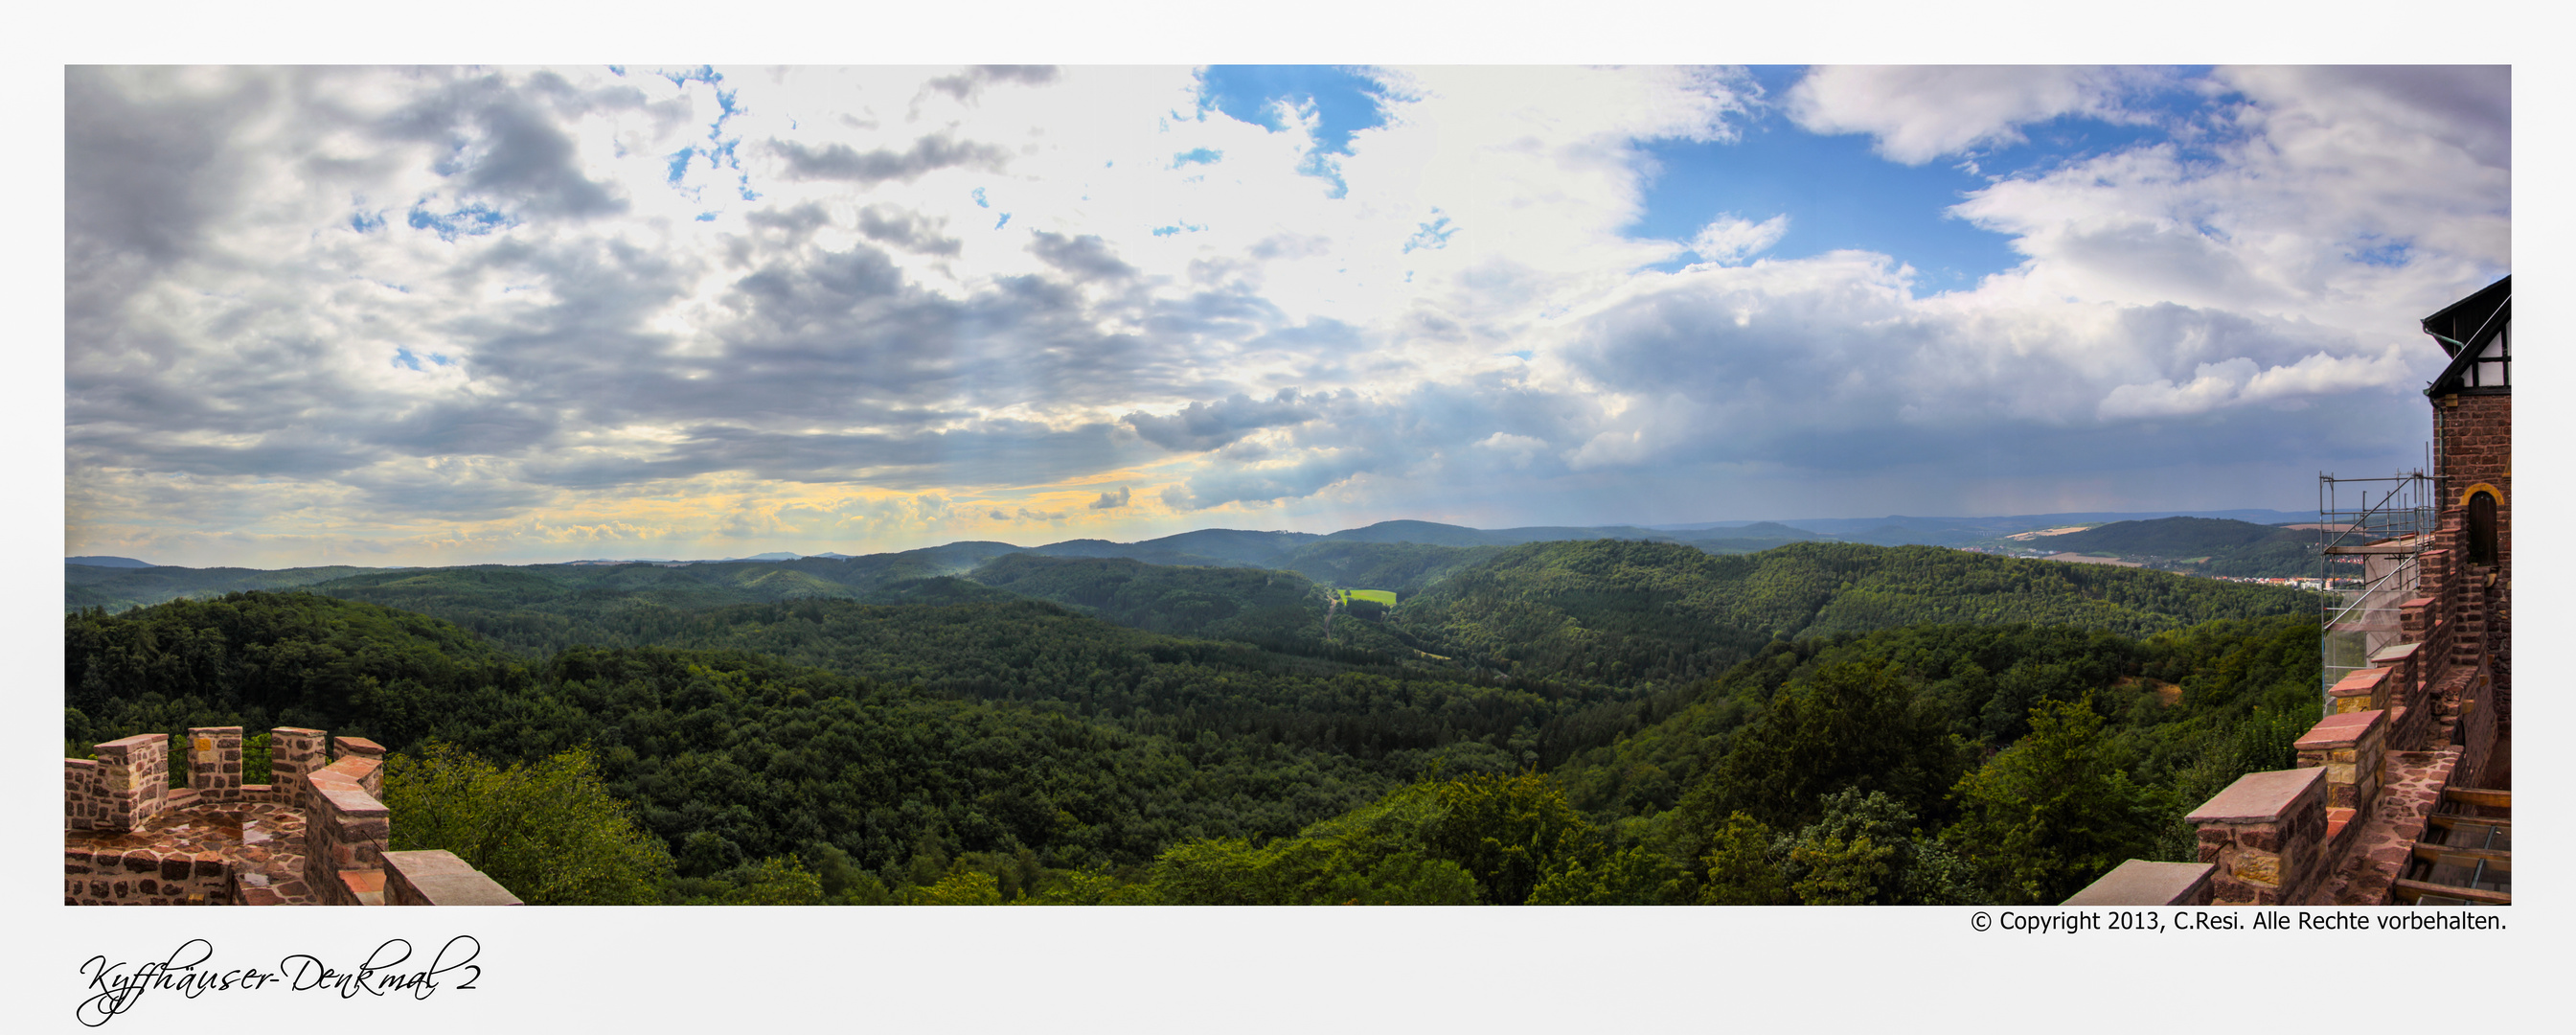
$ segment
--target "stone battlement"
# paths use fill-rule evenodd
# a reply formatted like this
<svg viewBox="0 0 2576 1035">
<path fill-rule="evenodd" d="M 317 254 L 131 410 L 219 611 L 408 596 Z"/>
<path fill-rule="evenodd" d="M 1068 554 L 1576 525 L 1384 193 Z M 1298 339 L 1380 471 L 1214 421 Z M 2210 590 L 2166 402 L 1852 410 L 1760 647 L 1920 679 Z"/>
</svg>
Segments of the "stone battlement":
<svg viewBox="0 0 2576 1035">
<path fill-rule="evenodd" d="M 324 731 L 282 726 L 271 731 L 270 783 L 243 782 L 244 732 L 237 727 L 190 728 L 184 740 L 188 787 L 169 787 L 170 737 L 147 733 L 97 745 L 96 759 L 65 759 L 65 905 L 365 905 L 522 904 L 514 895 L 448 851 L 389 851 L 390 813 L 381 799 L 384 748 L 365 738 L 329 738 Z"/>
</svg>

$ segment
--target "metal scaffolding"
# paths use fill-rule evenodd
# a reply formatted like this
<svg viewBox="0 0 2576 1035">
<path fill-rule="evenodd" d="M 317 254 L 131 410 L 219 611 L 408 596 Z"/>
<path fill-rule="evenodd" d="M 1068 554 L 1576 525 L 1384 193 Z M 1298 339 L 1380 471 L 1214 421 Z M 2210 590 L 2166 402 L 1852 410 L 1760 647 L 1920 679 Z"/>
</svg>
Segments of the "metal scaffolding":
<svg viewBox="0 0 2576 1035">
<path fill-rule="evenodd" d="M 2419 470 L 2389 477 L 2345 479 L 2322 473 L 2319 480 L 2320 588 L 2324 590 L 2321 696 L 2350 672 L 2370 666 L 2372 655 L 2401 641 L 2400 606 L 2418 594 L 2418 557 L 2431 543 L 2438 525 L 2434 479 Z"/>
</svg>

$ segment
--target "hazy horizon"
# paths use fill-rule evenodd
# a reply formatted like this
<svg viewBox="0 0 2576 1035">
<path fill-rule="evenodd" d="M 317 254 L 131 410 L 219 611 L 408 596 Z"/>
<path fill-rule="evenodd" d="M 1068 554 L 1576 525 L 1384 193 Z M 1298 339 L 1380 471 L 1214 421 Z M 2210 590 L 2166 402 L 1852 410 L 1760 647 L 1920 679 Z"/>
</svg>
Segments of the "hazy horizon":
<svg viewBox="0 0 2576 1035">
<path fill-rule="evenodd" d="M 1801 526 L 1845 524 L 1896 519 L 1951 521 L 2024 518 L 2054 519 L 2106 514 L 2127 516 L 2167 514 L 2153 510 L 2134 512 L 2081 511 L 2026 515 L 1890 515 L 1716 520 L 1707 522 L 1676 522 L 1647 525 L 1625 523 L 1579 526 L 1494 526 L 1477 531 L 1503 531 L 1537 527 L 1634 528 L 1650 531 L 1672 531 L 1777 524 L 1832 538 L 1846 535 Z M 798 559 L 833 556 L 855 557 L 941 547 L 962 542 L 999 542 L 1023 549 L 1037 549 L 1071 540 L 1059 538 L 1019 543 L 1007 539 L 951 540 L 897 549 L 852 551 L 822 550 L 803 552 L 755 549 L 745 553 L 722 556 L 572 556 L 502 562 L 460 562 L 444 565 L 389 564 L 348 566 L 386 568 L 451 567 L 493 563 L 539 565 L 611 561 L 654 563 L 748 561 L 783 553 Z M 1120 541 L 1124 544 L 1142 543 L 1202 531 L 1232 531 L 1325 536 L 1342 531 L 1413 519 L 1388 519 L 1382 522 L 1319 533 L 1280 529 L 1203 526 L 1163 535 Z M 152 567 L 281 569 L 325 566 L 317 564 L 294 564 L 259 566 L 216 562 L 186 565 L 157 563 L 148 559 L 109 554 L 68 555 L 67 561 L 83 557 L 109 557 L 142 562 Z M 2195 514 L 2261 513 L 2296 518 L 2304 513 L 2263 508 L 2216 508 L 2189 512 Z M 1097 542 L 1099 537 L 1072 537 Z"/>
<path fill-rule="evenodd" d="M 1399 518 L 1487 528 L 1801 520 L 1779 514 L 1991 515 L 2312 508 L 2318 471 L 2363 478 L 2418 466 L 2429 423 L 2419 391 L 2444 358 L 2415 320 L 2510 272 L 2509 70 L 2489 68 L 1238 68 L 659 69 L 73 68 L 67 70 L 65 554 L 125 556 L 178 567 L 413 566 L 896 551 L 957 541 L 1145 540 L 1209 526 L 1327 532 Z"/>
</svg>

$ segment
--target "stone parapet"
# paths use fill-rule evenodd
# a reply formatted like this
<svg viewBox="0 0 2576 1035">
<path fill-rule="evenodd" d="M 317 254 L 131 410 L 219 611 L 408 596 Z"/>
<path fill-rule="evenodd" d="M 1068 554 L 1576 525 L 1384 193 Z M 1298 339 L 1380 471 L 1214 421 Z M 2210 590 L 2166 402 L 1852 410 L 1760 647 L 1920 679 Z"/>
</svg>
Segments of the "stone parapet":
<svg viewBox="0 0 2576 1035">
<path fill-rule="evenodd" d="M 2350 672 L 2327 691 L 2334 713 L 2351 713 L 2385 708 L 2388 704 L 2387 698 L 2392 670 L 2387 668 L 2364 668 Z"/>
<path fill-rule="evenodd" d="M 105 774 L 95 759 L 64 759 L 65 831 L 86 831 L 97 828 L 106 816 Z"/>
<path fill-rule="evenodd" d="M 2217 865 L 2211 880 L 2214 904 L 2293 904 L 2301 902 L 2328 869 L 2325 841 L 2327 823 L 2325 769 L 2307 768 L 2246 774 L 2185 818 L 2198 829 L 2198 862 Z"/>
<path fill-rule="evenodd" d="M 2198 906 L 2212 904 L 2212 879 L 2218 868 L 2215 864 L 2159 862 L 2130 859 L 2062 903 L 2068 906 Z"/>
<path fill-rule="evenodd" d="M 230 802 L 244 800 L 243 760 L 244 740 L 242 726 L 190 728 L 187 733 L 188 782 L 200 801 Z"/>
<path fill-rule="evenodd" d="M 173 849 L 101 847 L 67 844 L 64 851 L 65 901 L 66 905 L 204 905 L 222 902 L 229 872 L 225 860 L 214 852 Z"/>
<path fill-rule="evenodd" d="M 280 727 L 271 730 L 271 781 L 273 800 L 290 807 L 303 808 L 307 776 L 327 764 L 325 731 L 312 729 Z"/>
<path fill-rule="evenodd" d="M 401 906 L 434 905 L 521 905 L 523 901 L 452 853 L 444 850 L 397 851 L 384 853 L 383 886 L 385 904 Z"/>
<path fill-rule="evenodd" d="M 97 759 L 65 759 L 65 905 L 520 904 L 515 896 L 447 851 L 389 853 L 390 813 L 382 799 L 385 749 L 365 737 L 330 738 L 321 730 L 283 727 L 271 730 L 271 784 L 243 783 L 242 763 L 247 745 L 238 726 L 190 728 L 184 746 L 190 787 L 169 788 L 172 741 L 166 734 L 143 734 L 97 745 Z"/>
<path fill-rule="evenodd" d="M 2372 654 L 2369 660 L 2370 667 L 2389 669 L 2392 674 L 2389 683 L 2389 697 L 2379 705 L 2384 708 L 2412 706 L 2421 696 L 2421 686 L 2418 671 L 2418 655 L 2421 643 L 2408 642 L 2388 646 Z"/>
<path fill-rule="evenodd" d="M 307 814 L 307 882 L 319 887 L 326 905 L 361 905 L 360 892 L 340 879 L 343 872 L 379 869 L 389 835 L 389 809 L 361 786 L 360 779 L 374 775 L 378 767 L 374 760 L 352 756 L 307 776 L 304 794 Z"/>
<path fill-rule="evenodd" d="M 2331 809 L 2370 810 L 2379 791 L 2381 759 L 2386 749 L 2389 725 L 2387 712 L 2377 710 L 2340 713 L 2327 716 L 2295 743 L 2299 768 L 2323 768 L 2326 773 L 2326 806 Z"/>
<path fill-rule="evenodd" d="M 99 804 L 101 809 L 92 827 L 99 830 L 133 830 L 162 810 L 168 800 L 169 737 L 165 734 L 140 734 L 94 746 L 100 775 Z"/>
</svg>

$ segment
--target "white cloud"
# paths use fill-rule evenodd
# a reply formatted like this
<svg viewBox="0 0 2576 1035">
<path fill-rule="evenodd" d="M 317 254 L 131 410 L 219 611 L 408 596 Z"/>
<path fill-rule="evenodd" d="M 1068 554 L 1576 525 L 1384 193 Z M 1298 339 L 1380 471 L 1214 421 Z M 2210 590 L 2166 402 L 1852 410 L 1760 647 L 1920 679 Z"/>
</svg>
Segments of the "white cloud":
<svg viewBox="0 0 2576 1035">
<path fill-rule="evenodd" d="M 1768 249 L 1779 241 L 1787 231 L 1790 219 L 1786 214 L 1776 215 L 1758 224 L 1729 214 L 1720 217 L 1701 230 L 1691 243 L 1691 249 L 1705 261 L 1723 264 L 1735 264 Z"/>
<path fill-rule="evenodd" d="M 2131 117 L 2121 107 L 2123 95 L 2164 76 L 2137 70 L 2027 66 L 1830 66 L 1813 69 L 1788 91 L 1785 104 L 1792 118 L 1802 127 L 1818 133 L 1866 133 L 1875 137 L 1879 154 L 1912 166 L 1984 145 L 2017 143 L 2023 140 L 2019 127 L 2072 113 L 2118 120 Z"/>
</svg>

